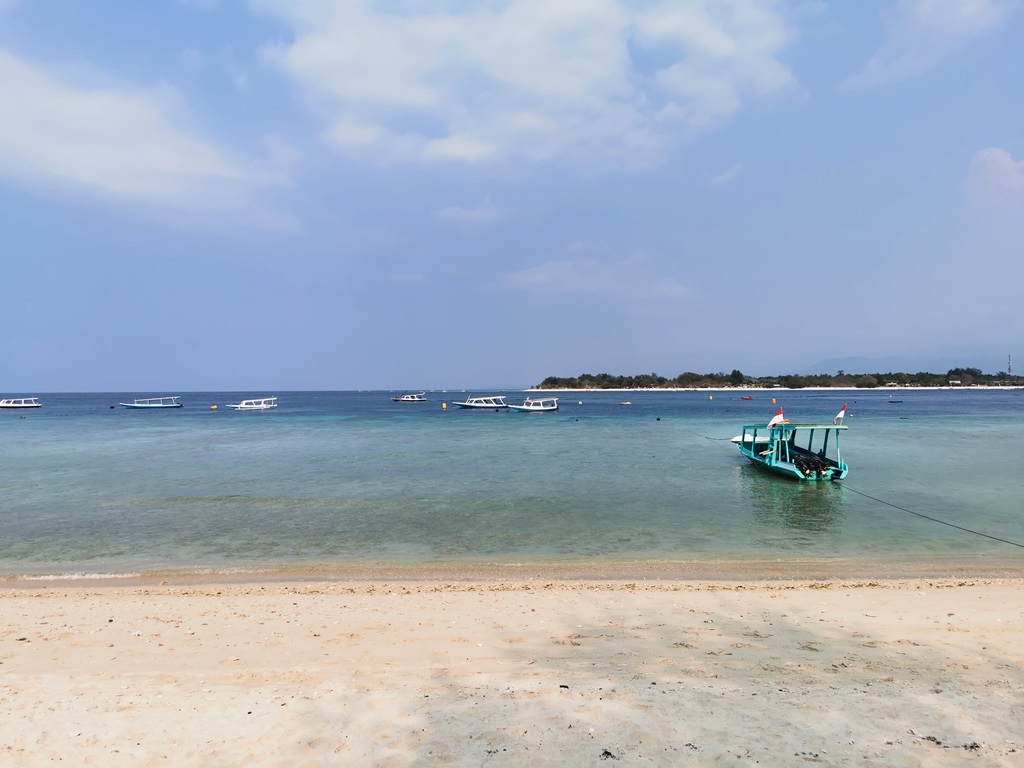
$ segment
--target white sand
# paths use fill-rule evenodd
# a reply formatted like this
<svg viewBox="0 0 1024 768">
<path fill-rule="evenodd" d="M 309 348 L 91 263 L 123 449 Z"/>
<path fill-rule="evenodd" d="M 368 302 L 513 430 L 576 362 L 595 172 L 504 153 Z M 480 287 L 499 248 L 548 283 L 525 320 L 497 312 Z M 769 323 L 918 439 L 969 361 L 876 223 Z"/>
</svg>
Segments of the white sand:
<svg viewBox="0 0 1024 768">
<path fill-rule="evenodd" d="M 815 583 L 541 582 L 454 584 L 418 582 L 51 587 L 0 591 L 0 765 L 342 766 L 721 765 L 1024 766 L 1024 579 L 991 579 L 954 582 Z"/>
</svg>

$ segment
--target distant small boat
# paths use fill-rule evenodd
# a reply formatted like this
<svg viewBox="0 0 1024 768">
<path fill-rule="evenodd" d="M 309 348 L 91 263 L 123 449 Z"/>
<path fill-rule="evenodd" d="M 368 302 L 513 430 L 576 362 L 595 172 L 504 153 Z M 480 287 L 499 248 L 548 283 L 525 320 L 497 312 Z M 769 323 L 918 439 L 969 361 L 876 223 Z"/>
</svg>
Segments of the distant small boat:
<svg viewBox="0 0 1024 768">
<path fill-rule="evenodd" d="M 533 413 L 558 411 L 558 398 L 553 397 L 545 398 L 531 398 L 527 397 L 521 405 L 511 404 L 509 406 L 510 410 L 516 412 L 535 412 Z"/>
<path fill-rule="evenodd" d="M 0 408 L 10 409 L 33 408 L 38 408 L 42 406 L 37 397 L 27 397 L 25 398 L 12 398 L 0 400 Z"/>
<path fill-rule="evenodd" d="M 630 401 L 621 401 L 620 404 L 623 405 L 632 405 L 632 402 Z"/>
<path fill-rule="evenodd" d="M 398 396 L 393 396 L 391 399 L 395 402 L 426 402 L 425 392 L 421 392 L 417 393 L 409 393 Z"/>
<path fill-rule="evenodd" d="M 277 396 L 272 397 L 244 400 L 237 404 L 227 404 L 226 407 L 238 411 L 246 411 L 269 410 L 277 407 Z"/>
<path fill-rule="evenodd" d="M 179 402 L 180 396 L 163 396 L 165 397 L 145 398 L 137 398 L 131 403 L 119 403 L 122 407 L 130 409 L 180 408 L 184 406 Z"/>
<path fill-rule="evenodd" d="M 747 401 L 748 401 L 755 399 L 751 396 L 741 396 L 741 399 Z"/>
<path fill-rule="evenodd" d="M 903 403 L 904 401 L 901 399 L 891 399 L 887 401 L 891 404 Z"/>
<path fill-rule="evenodd" d="M 463 401 L 453 401 L 453 404 L 462 409 L 506 409 L 510 406 L 505 402 L 505 396 L 485 396 L 481 397 L 470 397 Z"/>
</svg>

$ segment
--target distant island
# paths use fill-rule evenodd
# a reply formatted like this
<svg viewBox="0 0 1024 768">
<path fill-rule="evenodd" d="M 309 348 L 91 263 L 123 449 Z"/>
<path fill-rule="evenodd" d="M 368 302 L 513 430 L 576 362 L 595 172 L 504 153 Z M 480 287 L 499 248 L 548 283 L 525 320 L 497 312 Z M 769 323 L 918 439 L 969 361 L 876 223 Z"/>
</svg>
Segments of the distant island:
<svg viewBox="0 0 1024 768">
<path fill-rule="evenodd" d="M 674 389 L 771 388 L 778 387 L 795 389 L 812 387 L 819 388 L 872 388 L 889 386 L 908 387 L 1005 386 L 1024 387 L 1024 378 L 1005 372 L 986 374 L 976 368 L 953 368 L 944 373 L 917 372 L 912 374 L 901 372 L 848 374 L 841 370 L 835 375 L 826 374 L 812 375 L 783 375 L 760 377 L 749 377 L 737 369 L 727 374 L 723 372 L 703 374 L 685 372 L 671 379 L 653 373 L 636 375 L 584 374 L 574 377 L 547 377 L 534 389 Z"/>
</svg>

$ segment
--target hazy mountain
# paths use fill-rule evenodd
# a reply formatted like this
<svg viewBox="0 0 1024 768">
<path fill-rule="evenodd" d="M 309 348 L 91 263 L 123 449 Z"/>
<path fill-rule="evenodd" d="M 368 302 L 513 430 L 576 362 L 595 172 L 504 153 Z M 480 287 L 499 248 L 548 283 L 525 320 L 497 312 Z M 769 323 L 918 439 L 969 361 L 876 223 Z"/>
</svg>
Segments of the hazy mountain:
<svg viewBox="0 0 1024 768">
<path fill-rule="evenodd" d="M 829 374 L 835 376 L 840 369 L 847 374 L 903 372 L 908 373 L 926 372 L 933 373 L 943 373 L 957 367 L 975 367 L 987 373 L 996 373 L 1006 369 L 1005 362 L 1001 368 L 994 368 L 990 365 L 983 365 L 980 360 L 960 357 L 919 357 L 898 355 L 879 358 L 857 357 L 834 358 L 825 360 L 795 372 L 801 375 Z"/>
</svg>

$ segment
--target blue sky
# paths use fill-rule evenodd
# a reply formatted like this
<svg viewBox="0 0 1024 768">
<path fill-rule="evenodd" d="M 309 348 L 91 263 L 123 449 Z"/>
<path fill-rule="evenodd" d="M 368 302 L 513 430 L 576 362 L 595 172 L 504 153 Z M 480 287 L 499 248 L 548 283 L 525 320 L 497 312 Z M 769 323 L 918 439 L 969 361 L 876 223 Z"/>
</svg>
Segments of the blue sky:
<svg viewBox="0 0 1024 768">
<path fill-rule="evenodd" d="M 801 371 L 823 360 L 848 357 L 955 360 L 996 373 L 1011 353 L 1024 371 L 1024 8 L 1015 0 L 894 0 L 832 3 L 809 0 L 250 0 L 113 1 L 0 0 L 0 392 L 468 388 L 532 385 L 551 375 L 741 371 L 755 375 Z"/>
</svg>

